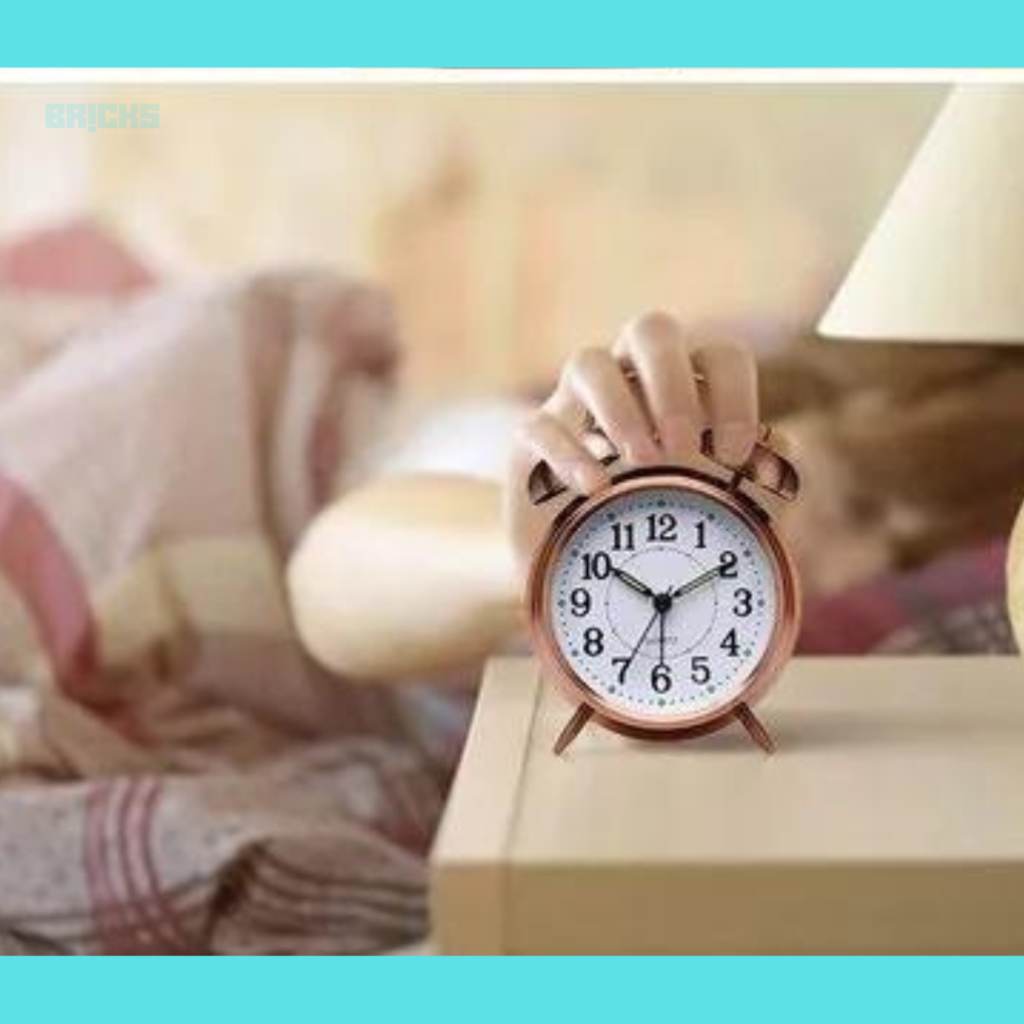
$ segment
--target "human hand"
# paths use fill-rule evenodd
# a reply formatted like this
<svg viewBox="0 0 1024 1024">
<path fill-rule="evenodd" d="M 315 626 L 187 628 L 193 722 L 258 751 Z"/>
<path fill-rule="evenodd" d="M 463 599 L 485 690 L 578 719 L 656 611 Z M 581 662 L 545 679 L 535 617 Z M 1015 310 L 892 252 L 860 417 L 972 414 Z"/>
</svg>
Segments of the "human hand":
<svg viewBox="0 0 1024 1024">
<path fill-rule="evenodd" d="M 524 570 L 557 508 L 533 506 L 526 491 L 529 474 L 539 461 L 544 461 L 574 494 L 592 494 L 609 484 L 610 474 L 588 443 L 588 431 L 595 425 L 621 454 L 626 468 L 659 465 L 689 465 L 699 458 L 703 429 L 711 427 L 714 459 L 728 466 L 740 467 L 748 460 L 758 435 L 757 367 L 751 348 L 737 341 L 707 341 L 689 338 L 678 321 L 666 313 L 654 312 L 629 322 L 612 348 L 582 348 L 566 364 L 554 392 L 523 424 L 515 447 L 505 500 L 506 523 L 520 569 Z"/>
</svg>

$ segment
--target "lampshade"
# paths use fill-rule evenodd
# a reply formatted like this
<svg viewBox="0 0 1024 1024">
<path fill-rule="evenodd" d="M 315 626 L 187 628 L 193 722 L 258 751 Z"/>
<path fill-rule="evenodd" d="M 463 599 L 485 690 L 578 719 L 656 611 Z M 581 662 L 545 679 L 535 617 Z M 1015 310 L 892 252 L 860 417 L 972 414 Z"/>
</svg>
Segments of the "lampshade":
<svg viewBox="0 0 1024 1024">
<path fill-rule="evenodd" d="M 858 340 L 1007 344 L 1024 344 L 1024 85 L 962 85 L 950 95 L 818 327 L 824 337 Z"/>
</svg>

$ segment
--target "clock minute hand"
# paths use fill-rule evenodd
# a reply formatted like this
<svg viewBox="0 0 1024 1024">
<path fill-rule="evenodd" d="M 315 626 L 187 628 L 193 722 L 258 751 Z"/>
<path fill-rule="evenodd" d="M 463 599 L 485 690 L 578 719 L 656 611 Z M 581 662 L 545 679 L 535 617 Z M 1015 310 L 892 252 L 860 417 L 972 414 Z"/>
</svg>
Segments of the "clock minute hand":
<svg viewBox="0 0 1024 1024">
<path fill-rule="evenodd" d="M 721 566 L 717 566 L 712 569 L 708 570 L 673 590 L 670 595 L 672 599 L 676 599 L 697 589 L 720 574 L 721 570 Z"/>
</svg>

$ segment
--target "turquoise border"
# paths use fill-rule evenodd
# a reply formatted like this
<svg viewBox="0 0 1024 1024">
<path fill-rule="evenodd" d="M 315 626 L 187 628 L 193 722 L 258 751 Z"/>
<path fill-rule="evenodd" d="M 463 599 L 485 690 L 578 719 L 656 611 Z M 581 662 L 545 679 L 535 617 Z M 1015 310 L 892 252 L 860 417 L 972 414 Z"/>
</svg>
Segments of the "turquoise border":
<svg viewBox="0 0 1024 1024">
<path fill-rule="evenodd" d="M 788 2 L 643 0 L 615 4 L 574 0 L 522 0 L 504 5 L 473 0 L 438 0 L 403 3 L 296 0 L 273 4 L 179 0 L 173 3 L 85 2 L 48 4 L 9 0 L 0 11 L 0 66 L 299 67 L 485 67 L 892 67 L 1005 66 L 1021 61 L 1024 7 L 1018 0 L 982 0 L 969 4 L 928 0 L 860 0 L 848 3 L 794 0 Z"/>
<path fill-rule="evenodd" d="M 173 4 L 79 3 L 70 8 L 11 1 L 0 14 L 0 67 L 158 67 L 437 67 L 993 67 L 1013 65 L 1024 52 L 1024 5 L 1006 0 L 961 4 L 877 2 L 768 4 L 636 2 L 611 6 L 532 0 L 501 6 L 479 2 L 407 4 L 292 1 L 270 6 L 182 0 Z M 13 1024 L 95 1021 L 170 1024 L 348 1021 L 414 1024 L 497 1024 L 554 1020 L 639 1024 L 644 1018 L 714 1024 L 732 1020 L 875 1024 L 886 1021 L 964 1024 L 977 1020 L 1019 1017 L 1022 967 L 1013 960 L 790 960 L 604 961 L 274 960 L 107 960 L 6 962 L 0 966 L 0 1016 Z"/>
<path fill-rule="evenodd" d="M 783 1022 L 787 1024 L 918 1024 L 958 1024 L 1019 1019 L 1022 972 L 1016 960 L 952 959 L 693 959 L 685 961 L 624 959 L 472 960 L 406 959 L 182 960 L 105 958 L 95 960 L 6 962 L 0 968 L 0 1014 L 13 1024 L 76 1024 L 96 1021 L 105 1024 L 318 1024 L 322 1021 L 364 1024 L 539 1024 L 546 1021 L 627 1024 L 709 1024 Z"/>
</svg>

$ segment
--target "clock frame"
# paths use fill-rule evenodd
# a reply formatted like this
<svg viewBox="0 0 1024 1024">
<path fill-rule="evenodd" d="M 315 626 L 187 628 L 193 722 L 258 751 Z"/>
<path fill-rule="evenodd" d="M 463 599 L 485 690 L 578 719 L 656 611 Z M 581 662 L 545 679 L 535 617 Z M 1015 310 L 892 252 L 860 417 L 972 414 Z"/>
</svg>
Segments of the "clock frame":
<svg viewBox="0 0 1024 1024">
<path fill-rule="evenodd" d="M 528 580 L 529 622 L 535 647 L 549 679 L 578 708 L 555 743 L 555 753 L 562 753 L 590 720 L 616 732 L 633 737 L 657 740 L 684 740 L 712 733 L 737 721 L 760 747 L 769 752 L 775 747 L 769 734 L 752 709 L 772 684 L 792 653 L 800 622 L 800 594 L 797 574 L 787 549 L 777 535 L 768 512 L 741 489 L 739 476 L 727 482 L 693 470 L 673 467 L 660 467 L 634 470 L 615 476 L 610 486 L 592 496 L 577 498 L 560 511 L 533 561 Z M 607 505 L 629 493 L 657 488 L 671 488 L 701 495 L 725 507 L 751 530 L 770 564 L 775 585 L 776 617 L 769 643 L 738 692 L 722 704 L 695 714 L 655 718 L 630 713 L 613 705 L 578 676 L 562 652 L 552 630 L 551 578 L 563 549 L 581 525 Z"/>
</svg>

